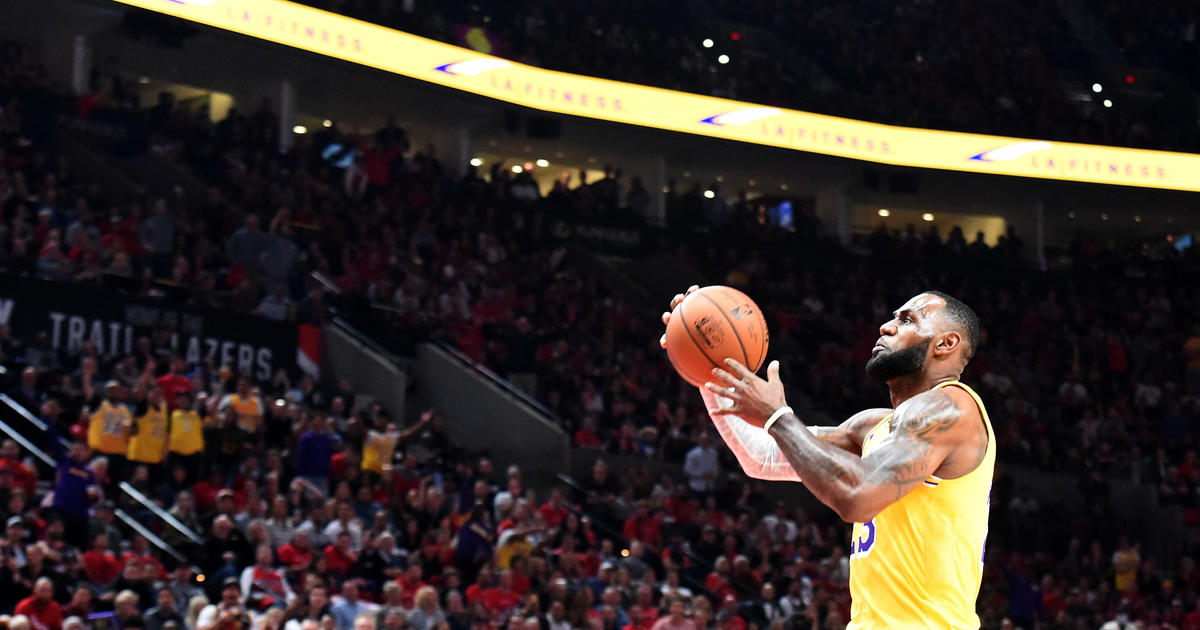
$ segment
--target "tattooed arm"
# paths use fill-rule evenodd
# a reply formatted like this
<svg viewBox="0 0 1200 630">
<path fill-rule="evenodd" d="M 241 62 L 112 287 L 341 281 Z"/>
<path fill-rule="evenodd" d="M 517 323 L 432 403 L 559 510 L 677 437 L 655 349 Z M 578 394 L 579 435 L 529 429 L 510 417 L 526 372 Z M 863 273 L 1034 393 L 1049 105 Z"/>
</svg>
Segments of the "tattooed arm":
<svg viewBox="0 0 1200 630">
<path fill-rule="evenodd" d="M 744 473 L 753 478 L 770 481 L 802 481 L 783 453 L 778 443 L 767 432 L 737 417 L 732 417 L 719 413 L 722 405 L 714 393 L 705 388 L 700 388 L 700 392 L 710 413 L 710 417 L 719 434 L 736 458 Z M 861 444 L 865 434 L 889 413 L 891 409 L 868 409 L 851 417 L 838 426 L 820 427 L 808 426 L 808 430 L 818 439 L 857 456 L 861 451 Z"/>
<path fill-rule="evenodd" d="M 931 390 L 914 397 L 897 407 L 893 416 L 891 433 L 864 458 L 833 447 L 814 437 L 797 417 L 786 413 L 770 430 L 785 457 L 817 498 L 833 509 L 847 522 L 865 522 L 918 486 L 950 456 L 957 440 L 956 428 L 965 414 L 954 398 L 944 390 Z"/>
</svg>

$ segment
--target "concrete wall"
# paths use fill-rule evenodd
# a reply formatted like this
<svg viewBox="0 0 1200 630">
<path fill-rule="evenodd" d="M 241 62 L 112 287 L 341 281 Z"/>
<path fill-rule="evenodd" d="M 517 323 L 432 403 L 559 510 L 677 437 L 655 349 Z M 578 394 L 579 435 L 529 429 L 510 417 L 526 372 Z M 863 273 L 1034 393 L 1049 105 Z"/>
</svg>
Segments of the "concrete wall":
<svg viewBox="0 0 1200 630">
<path fill-rule="evenodd" d="M 431 344 L 422 344 L 418 350 L 413 371 L 416 393 L 422 403 L 440 410 L 446 419 L 446 428 L 451 438 L 469 451 L 486 450 L 498 467 L 516 463 L 522 467 L 523 474 L 535 488 L 552 479 L 556 473 L 570 470 L 571 450 L 569 437 L 555 421 L 511 391 L 500 386 L 496 380 L 480 372 L 444 350 Z"/>
<path fill-rule="evenodd" d="M 409 380 L 402 368 L 390 357 L 374 349 L 332 323 L 322 329 L 322 354 L 321 369 L 323 377 L 332 375 L 338 378 L 347 377 L 357 392 L 368 395 L 380 402 L 391 418 L 404 420 L 406 409 L 406 398 Z"/>
</svg>

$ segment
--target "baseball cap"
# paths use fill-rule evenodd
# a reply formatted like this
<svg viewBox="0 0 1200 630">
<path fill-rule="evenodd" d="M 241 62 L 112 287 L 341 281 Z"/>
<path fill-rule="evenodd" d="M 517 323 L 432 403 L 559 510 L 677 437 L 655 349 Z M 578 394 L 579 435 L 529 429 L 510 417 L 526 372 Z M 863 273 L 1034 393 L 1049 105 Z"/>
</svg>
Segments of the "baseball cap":
<svg viewBox="0 0 1200 630">
<path fill-rule="evenodd" d="M 6 527 L 20 526 L 24 527 L 24 520 L 19 516 L 12 516 L 7 520 Z"/>
<path fill-rule="evenodd" d="M 225 578 L 222 582 L 222 591 L 226 588 L 233 587 L 240 589 L 240 580 L 236 577 L 231 576 Z"/>
<path fill-rule="evenodd" d="M 610 561 L 604 561 L 599 565 L 599 570 L 610 570 L 615 568 L 614 564 Z"/>
</svg>

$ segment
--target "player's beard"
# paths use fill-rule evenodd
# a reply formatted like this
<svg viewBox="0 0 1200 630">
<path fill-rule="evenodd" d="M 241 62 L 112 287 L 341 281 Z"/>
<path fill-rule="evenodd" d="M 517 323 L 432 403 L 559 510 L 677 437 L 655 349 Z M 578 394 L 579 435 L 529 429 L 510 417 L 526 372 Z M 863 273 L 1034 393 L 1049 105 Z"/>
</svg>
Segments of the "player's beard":
<svg viewBox="0 0 1200 630">
<path fill-rule="evenodd" d="M 870 358 L 866 364 L 865 369 L 868 376 L 877 382 L 886 383 L 893 379 L 907 376 L 921 372 L 925 366 L 927 355 L 927 351 L 932 339 L 927 339 L 911 347 L 896 351 L 885 351 Z"/>
</svg>

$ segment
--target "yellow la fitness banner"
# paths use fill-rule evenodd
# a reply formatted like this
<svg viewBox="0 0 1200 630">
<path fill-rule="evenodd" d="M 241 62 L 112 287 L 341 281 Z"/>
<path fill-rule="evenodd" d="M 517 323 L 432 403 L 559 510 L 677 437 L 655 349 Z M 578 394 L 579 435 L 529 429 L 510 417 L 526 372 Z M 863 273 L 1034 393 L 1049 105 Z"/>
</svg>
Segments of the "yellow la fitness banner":
<svg viewBox="0 0 1200 630">
<path fill-rule="evenodd" d="M 282 0 L 114 0 L 126 4 L 324 55 L 534 109 L 879 163 L 957 171 L 1180 190 L 1200 191 L 1200 155 L 1032 140 L 891 126 L 759 105 L 535 68 Z"/>
</svg>

